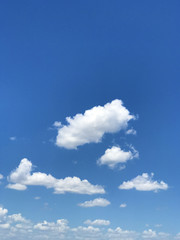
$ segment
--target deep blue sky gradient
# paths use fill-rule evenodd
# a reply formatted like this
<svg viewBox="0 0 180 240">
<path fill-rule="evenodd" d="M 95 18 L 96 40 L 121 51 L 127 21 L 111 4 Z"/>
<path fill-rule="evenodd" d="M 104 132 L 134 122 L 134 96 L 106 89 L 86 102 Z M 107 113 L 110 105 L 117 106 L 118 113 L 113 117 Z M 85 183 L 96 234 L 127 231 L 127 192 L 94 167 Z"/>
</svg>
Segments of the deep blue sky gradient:
<svg viewBox="0 0 180 240">
<path fill-rule="evenodd" d="M 93 196 L 67 194 L 63 195 L 53 195 L 52 190 L 39 187 L 30 187 L 24 192 L 15 191 L 5 188 L 6 182 L 1 183 L 1 204 L 9 209 L 10 213 L 19 212 L 36 222 L 43 219 L 55 221 L 60 214 L 62 218 L 67 218 L 74 225 L 82 222 L 88 218 L 106 218 L 111 220 L 113 226 L 121 226 L 126 229 L 143 230 L 146 223 L 152 224 L 163 223 L 161 230 L 175 234 L 179 231 L 180 212 L 179 203 L 180 199 L 179 176 L 180 161 L 179 156 L 180 115 L 179 111 L 180 93 L 180 46 L 180 1 L 141 1 L 106 1 L 80 1 L 39 1 L 1 1 L 0 14 L 0 111 L 1 119 L 0 130 L 1 134 L 0 143 L 0 171 L 5 177 L 17 166 L 22 158 L 27 157 L 36 167 L 37 171 L 49 173 L 58 178 L 63 178 L 67 176 L 75 176 L 88 179 L 91 183 L 104 185 L 107 191 L 106 198 L 111 201 L 111 205 L 105 209 L 84 209 L 77 207 L 77 203 L 93 199 Z M 75 150 L 61 149 L 54 145 L 56 131 L 49 129 L 56 120 L 60 121 L 65 124 L 65 118 L 76 114 L 98 105 L 102 105 L 115 99 L 121 99 L 130 112 L 139 116 L 138 120 L 130 123 L 137 131 L 137 136 L 126 136 L 120 133 L 105 136 L 102 143 L 84 145 Z M 119 144 L 124 147 L 128 144 L 133 144 L 140 154 L 139 158 L 127 163 L 127 167 L 123 171 L 111 170 L 104 166 L 99 168 L 95 162 L 104 152 L 106 148 L 114 144 Z M 125 180 L 129 180 L 144 172 L 155 173 L 155 179 L 167 182 L 170 188 L 159 193 L 118 190 L 117 186 Z M 126 202 L 129 207 L 120 210 L 119 203 Z M 16 136 L 16 141 L 9 141 L 10 136 Z M 41 199 L 36 202 L 33 198 L 40 195 Z M 45 202 L 49 203 L 48 207 L 43 207 Z"/>
</svg>

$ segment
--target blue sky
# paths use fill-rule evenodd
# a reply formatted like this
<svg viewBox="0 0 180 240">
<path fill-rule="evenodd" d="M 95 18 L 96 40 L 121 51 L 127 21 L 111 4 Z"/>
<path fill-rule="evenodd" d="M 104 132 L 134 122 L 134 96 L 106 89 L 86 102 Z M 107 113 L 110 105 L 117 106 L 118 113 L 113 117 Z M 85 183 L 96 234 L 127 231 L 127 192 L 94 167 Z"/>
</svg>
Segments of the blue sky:
<svg viewBox="0 0 180 240">
<path fill-rule="evenodd" d="M 180 223 L 179 152 L 180 116 L 178 108 L 180 100 L 179 66 L 180 50 L 179 13 L 180 5 L 179 1 L 86 1 L 15 1 L 1 1 L 0 16 L 1 27 L 0 42 L 0 110 L 1 114 L 0 163 L 0 235 L 2 240 L 21 239 L 74 239 L 92 240 L 127 239 L 135 240 L 152 239 L 180 239 Z"/>
</svg>

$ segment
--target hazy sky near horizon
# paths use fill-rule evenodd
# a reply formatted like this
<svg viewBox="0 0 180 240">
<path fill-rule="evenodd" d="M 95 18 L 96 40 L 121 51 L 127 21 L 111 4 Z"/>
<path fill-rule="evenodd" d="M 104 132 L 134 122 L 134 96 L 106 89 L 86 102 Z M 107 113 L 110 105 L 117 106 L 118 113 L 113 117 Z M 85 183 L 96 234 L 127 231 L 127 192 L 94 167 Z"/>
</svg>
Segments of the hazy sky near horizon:
<svg viewBox="0 0 180 240">
<path fill-rule="evenodd" d="M 179 110 L 180 94 L 180 70 L 179 66 L 180 54 L 179 44 L 180 40 L 180 5 L 179 1 L 99 1 L 56 1 L 37 0 L 39 1 L 1 1 L 0 14 L 1 29 L 0 40 L 0 109 L 1 116 L 0 163 L 0 236 L 2 240 L 40 239 L 125 240 L 161 239 L 165 240 L 180 239 L 180 194 L 179 155 L 180 115 Z"/>
</svg>

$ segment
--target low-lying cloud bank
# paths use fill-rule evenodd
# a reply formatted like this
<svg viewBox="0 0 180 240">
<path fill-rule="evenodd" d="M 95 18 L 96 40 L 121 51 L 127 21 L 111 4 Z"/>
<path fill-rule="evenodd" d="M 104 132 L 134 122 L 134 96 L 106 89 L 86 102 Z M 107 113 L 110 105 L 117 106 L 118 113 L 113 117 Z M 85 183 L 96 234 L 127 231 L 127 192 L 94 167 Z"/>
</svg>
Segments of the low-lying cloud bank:
<svg viewBox="0 0 180 240">
<path fill-rule="evenodd" d="M 65 240 L 70 240 L 74 239 L 83 240 L 85 239 L 92 240 L 139 240 L 149 239 L 156 240 L 174 240 L 180 239 L 180 233 L 178 233 L 174 236 L 168 233 L 162 232 L 158 232 L 151 229 L 144 230 L 143 232 L 138 232 L 131 230 L 124 230 L 119 227 L 113 228 L 109 228 L 110 222 L 109 220 L 100 219 L 90 220 L 89 219 L 84 221 L 84 225 L 85 224 L 90 226 L 82 226 L 70 227 L 68 221 L 68 220 L 61 218 L 54 222 L 52 220 L 51 222 L 43 220 L 42 222 L 37 222 L 35 223 L 23 217 L 20 213 L 16 214 L 8 215 L 8 210 L 4 208 L 0 207 L 0 240 L 25 240 L 23 239 L 31 240 L 45 240 L 43 239 L 52 240 L 62 239 Z M 94 225 L 99 226 L 94 228 Z"/>
</svg>

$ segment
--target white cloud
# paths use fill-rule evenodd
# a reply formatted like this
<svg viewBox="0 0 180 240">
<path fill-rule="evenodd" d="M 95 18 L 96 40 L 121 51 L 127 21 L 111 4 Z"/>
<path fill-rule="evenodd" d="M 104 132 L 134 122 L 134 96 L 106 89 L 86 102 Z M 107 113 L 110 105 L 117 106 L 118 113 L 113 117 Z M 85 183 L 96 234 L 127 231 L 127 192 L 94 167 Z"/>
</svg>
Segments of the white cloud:
<svg viewBox="0 0 180 240">
<path fill-rule="evenodd" d="M 97 162 L 100 165 L 107 165 L 111 168 L 113 168 L 117 165 L 122 163 L 126 163 L 129 159 L 130 160 L 134 158 L 137 158 L 139 155 L 137 151 L 132 147 L 131 146 L 132 151 L 128 151 L 128 152 L 123 151 L 120 147 L 114 146 L 113 147 L 106 150 L 104 155 L 99 158 Z"/>
<path fill-rule="evenodd" d="M 120 208 L 124 208 L 128 206 L 127 205 L 126 203 L 122 203 L 121 205 L 120 203 Z"/>
<path fill-rule="evenodd" d="M 143 230 L 142 237 L 144 239 L 148 239 L 146 240 L 153 239 L 153 240 L 158 239 L 158 240 L 160 239 L 164 240 L 168 239 L 172 239 L 172 235 L 171 237 L 170 234 L 162 232 L 158 232 L 151 230 L 153 229 L 149 229 L 144 231 Z"/>
<path fill-rule="evenodd" d="M 87 240 L 93 240 L 104 239 L 103 233 L 102 232 L 99 228 L 91 226 L 85 227 L 81 226 L 77 226 L 79 227 L 73 228 L 71 230 L 71 237 L 69 239 Z"/>
<path fill-rule="evenodd" d="M 100 142 L 102 138 L 105 133 L 114 133 L 126 128 L 130 119 L 135 119 L 135 116 L 131 115 L 127 109 L 123 105 L 121 100 L 116 99 L 110 103 L 108 103 L 103 106 L 96 106 L 91 109 L 85 111 L 84 114 L 76 114 L 73 118 L 69 117 L 66 118 L 68 125 L 63 126 L 58 130 L 58 134 L 56 140 L 56 146 L 63 147 L 69 149 L 75 149 L 79 146 L 92 142 L 96 143 Z"/>
<path fill-rule="evenodd" d="M 162 227 L 162 224 L 156 224 L 155 227 L 160 228 L 158 227 Z"/>
<path fill-rule="evenodd" d="M 169 233 L 159 232 L 158 235 L 158 237 L 162 239 L 162 240 L 169 239 L 169 236 L 171 238 L 170 234 Z"/>
<path fill-rule="evenodd" d="M 16 214 L 10 215 L 8 217 L 10 221 L 17 222 L 27 222 L 27 220 L 23 217 L 22 217 L 21 213 Z"/>
<path fill-rule="evenodd" d="M 15 141 L 17 139 L 15 138 L 17 137 L 13 136 L 9 138 L 11 141 Z"/>
<path fill-rule="evenodd" d="M 35 186 L 43 186 L 47 188 L 52 188 L 54 189 L 54 193 L 58 194 L 62 194 L 68 192 L 72 193 L 85 194 L 104 194 L 105 192 L 104 188 L 102 186 L 98 185 L 93 185 L 86 180 L 81 180 L 80 178 L 76 177 L 67 177 L 63 179 L 57 179 L 52 176 L 52 175 L 39 172 L 35 172 L 31 175 L 32 168 L 32 164 L 28 159 L 24 158 L 25 159 L 22 159 L 18 167 L 9 175 L 8 180 L 8 181 L 12 183 L 10 184 L 6 187 L 13 189 L 20 190 L 24 190 L 26 189 L 28 185 Z"/>
<path fill-rule="evenodd" d="M 91 226 L 85 227 L 81 226 L 77 226 L 79 227 L 73 228 L 71 230 L 72 234 L 72 238 L 70 239 L 77 239 L 82 240 L 86 239 L 89 240 L 102 239 L 102 234 L 99 228 Z"/>
<path fill-rule="evenodd" d="M 84 224 L 89 225 L 93 225 L 106 226 L 110 225 L 110 221 L 108 220 L 101 219 L 97 219 L 93 221 L 92 221 L 88 219 L 88 220 L 85 221 Z"/>
<path fill-rule="evenodd" d="M 0 224 L 0 228 L 7 229 L 11 226 L 10 225 L 9 223 L 2 223 L 4 224 Z"/>
<path fill-rule="evenodd" d="M 1 173 L 0 176 L 0 180 L 3 179 L 3 175 Z"/>
<path fill-rule="evenodd" d="M 14 184 L 9 184 L 8 183 L 7 188 L 16 190 L 23 191 L 27 189 L 27 187 L 25 185 L 16 183 Z"/>
<path fill-rule="evenodd" d="M 111 204 L 110 203 L 108 200 L 107 200 L 103 198 L 96 198 L 96 199 L 88 201 L 86 201 L 83 203 L 78 204 L 79 206 L 84 207 L 105 207 Z"/>
<path fill-rule="evenodd" d="M 133 240 L 137 239 L 138 235 L 135 231 L 124 230 L 119 227 L 115 228 L 117 229 L 113 229 L 109 228 L 108 231 L 108 235 L 107 233 L 108 239 L 123 240 Z"/>
<path fill-rule="evenodd" d="M 177 235 L 176 233 L 175 239 L 180 239 L 180 233 L 178 233 Z"/>
<path fill-rule="evenodd" d="M 157 236 L 156 232 L 151 229 L 147 230 L 145 230 L 142 235 L 142 236 L 144 239 L 148 239 L 155 238 Z"/>
<path fill-rule="evenodd" d="M 136 129 L 135 131 L 132 127 L 130 130 L 129 128 L 126 132 L 127 135 L 133 134 L 131 135 L 136 135 L 137 131 L 136 133 Z"/>
<path fill-rule="evenodd" d="M 54 127 L 59 128 L 62 126 L 61 122 L 57 121 L 56 120 L 53 124 Z"/>
<path fill-rule="evenodd" d="M 56 223 L 52 222 L 48 222 L 46 221 L 38 223 L 35 226 L 34 224 L 34 229 L 36 229 L 44 231 L 54 231 L 63 232 L 67 230 L 68 228 L 69 230 L 68 224 L 67 226 L 68 222 L 66 219 L 58 219 Z"/>
<path fill-rule="evenodd" d="M 126 182 L 124 181 L 119 187 L 119 189 L 123 189 L 127 190 L 135 188 L 136 190 L 141 191 L 155 191 L 155 192 L 159 190 L 166 190 L 168 189 L 168 185 L 164 182 L 163 181 L 157 182 L 158 181 L 153 181 L 152 178 L 154 175 L 152 172 L 151 175 L 146 174 L 148 173 L 143 173 L 142 175 L 138 175 L 138 176 L 131 180 Z"/>
<path fill-rule="evenodd" d="M 8 215 L 8 210 L 4 208 L 0 207 L 0 227 L 2 231 L 8 230 L 8 232 L 12 232 L 10 233 L 17 231 L 15 226 L 17 225 L 18 228 L 18 225 L 17 223 L 21 224 L 19 223 L 21 223 L 23 229 L 28 223 L 29 227 L 31 225 L 30 221 L 25 219 L 20 213 L 16 214 Z M 2 234 L 4 233 L 0 231 L 0 240 L 1 238 L 1 232 Z M 6 235 L 5 232 L 4 235 Z"/>
<path fill-rule="evenodd" d="M 8 210 L 4 208 L 0 207 L 0 217 L 5 216 L 8 212 Z"/>
</svg>

